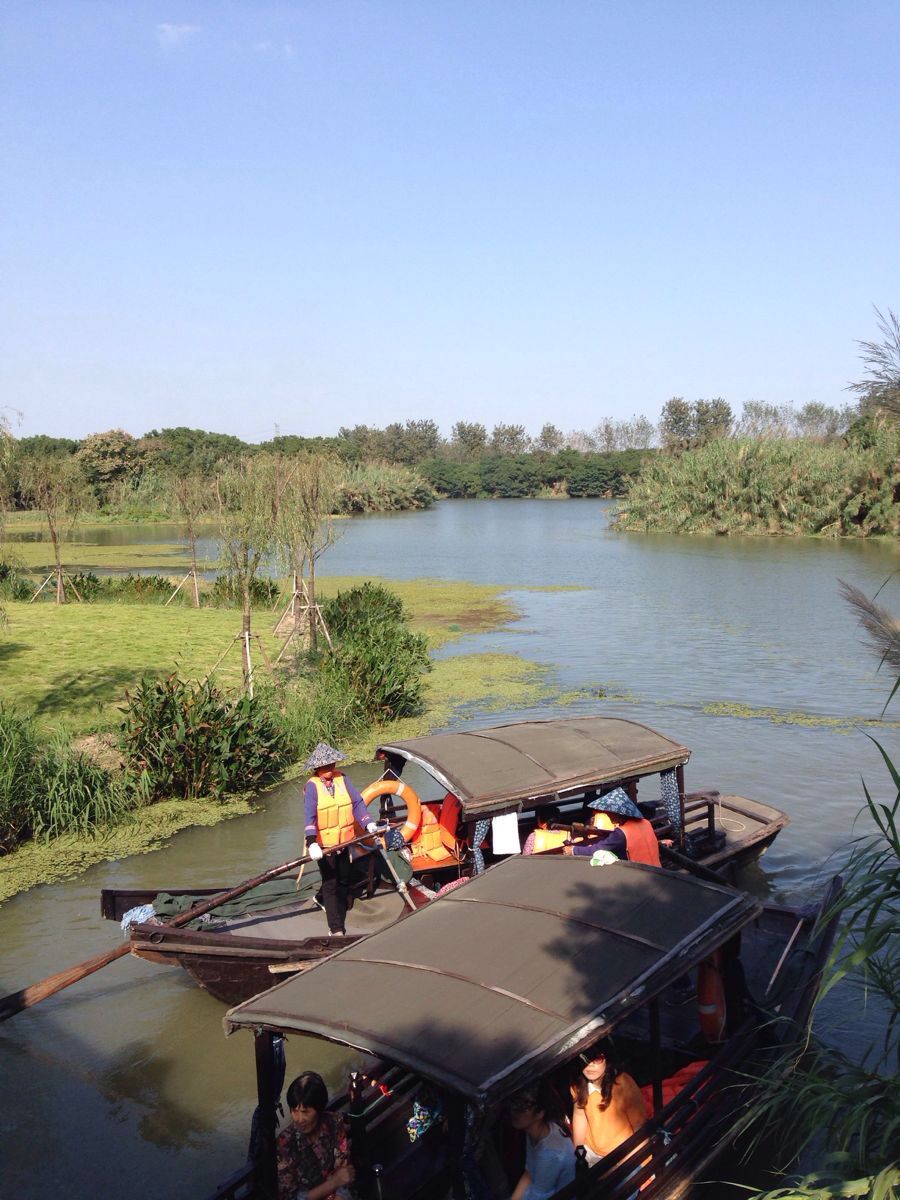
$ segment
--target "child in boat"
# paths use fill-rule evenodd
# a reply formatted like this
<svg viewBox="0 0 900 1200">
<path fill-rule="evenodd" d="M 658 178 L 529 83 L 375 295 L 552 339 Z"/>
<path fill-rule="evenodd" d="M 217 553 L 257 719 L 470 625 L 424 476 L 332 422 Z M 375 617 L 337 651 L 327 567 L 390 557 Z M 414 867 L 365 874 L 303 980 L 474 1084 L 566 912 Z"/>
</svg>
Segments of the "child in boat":
<svg viewBox="0 0 900 1200">
<path fill-rule="evenodd" d="M 315 1072 L 307 1072 L 294 1079 L 288 1089 L 286 1098 L 292 1121 L 277 1137 L 278 1200 L 352 1200 L 355 1194 L 352 1189 L 354 1169 L 350 1159 L 348 1129 L 342 1115 L 327 1111 L 328 1097 L 324 1081 Z"/>
<path fill-rule="evenodd" d="M 564 853 L 577 856 L 590 856 L 599 849 L 611 851 L 620 858 L 657 867 L 661 865 L 657 838 L 651 822 L 646 820 L 635 803 L 622 788 L 617 788 L 591 802 L 587 807 L 609 816 L 614 828 L 596 838 L 564 847 Z"/>
<path fill-rule="evenodd" d="M 305 834 L 310 858 L 318 863 L 322 883 L 320 894 L 330 933 L 335 936 L 344 934 L 352 867 L 349 851 L 338 848 L 358 835 L 357 825 L 370 833 L 378 829 L 359 792 L 336 766 L 347 757 L 326 743 L 318 743 L 304 766 L 312 773 L 304 790 Z M 324 858 L 323 849 L 332 851 Z"/>
<path fill-rule="evenodd" d="M 572 1119 L 572 1140 L 574 1146 L 584 1145 L 588 1162 L 593 1165 L 624 1142 L 648 1119 L 642 1093 L 633 1078 L 622 1069 L 609 1044 L 604 1043 L 581 1056 L 582 1068 L 571 1088 L 574 1105 Z"/>
<path fill-rule="evenodd" d="M 544 1084 L 525 1088 L 512 1097 L 507 1108 L 509 1125 L 526 1134 L 525 1168 L 509 1200 L 547 1200 L 575 1178 L 574 1146 L 558 1122 L 552 1094 Z"/>
</svg>

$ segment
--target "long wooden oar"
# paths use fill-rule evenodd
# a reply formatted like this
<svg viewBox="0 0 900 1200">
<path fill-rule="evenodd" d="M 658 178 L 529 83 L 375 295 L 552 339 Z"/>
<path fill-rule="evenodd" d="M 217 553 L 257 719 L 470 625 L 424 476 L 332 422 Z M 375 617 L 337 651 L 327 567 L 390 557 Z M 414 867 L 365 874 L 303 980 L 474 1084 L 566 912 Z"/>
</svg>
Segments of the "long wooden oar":
<svg viewBox="0 0 900 1200">
<path fill-rule="evenodd" d="M 95 956 L 78 965 L 59 972 L 35 984 L 0 999 L 0 1023 L 75 983 L 129 953 L 130 942 L 126 941 L 114 949 Z M 271 869 L 228 890 L 198 903 L 165 923 L 172 927 L 180 927 L 263 883 L 289 872 L 311 860 L 308 854 Z M 362 835 L 350 841 L 322 852 L 327 855 L 361 842 L 370 835 Z"/>
</svg>

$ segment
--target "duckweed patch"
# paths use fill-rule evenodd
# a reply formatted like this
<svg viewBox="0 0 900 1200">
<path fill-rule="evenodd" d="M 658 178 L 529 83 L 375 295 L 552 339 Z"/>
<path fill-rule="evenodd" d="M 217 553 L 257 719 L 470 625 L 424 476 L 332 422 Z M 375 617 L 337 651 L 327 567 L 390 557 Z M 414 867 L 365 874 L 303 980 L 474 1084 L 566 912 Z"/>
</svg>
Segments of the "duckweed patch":
<svg viewBox="0 0 900 1200">
<path fill-rule="evenodd" d="M 190 562 L 186 546 L 176 543 L 105 545 L 88 542 L 65 542 L 62 548 L 62 561 L 66 571 L 73 572 L 95 569 L 120 570 L 144 570 L 156 568 L 166 572 L 185 571 Z M 52 546 L 49 541 L 16 541 L 6 543 L 6 548 L 22 566 L 37 574 L 51 572 L 54 563 Z"/>
<path fill-rule="evenodd" d="M 255 803 L 247 797 L 231 797 L 222 802 L 207 800 L 187 801 L 179 800 L 165 801 L 135 812 L 130 819 L 94 838 L 83 838 L 67 835 L 49 843 L 39 842 L 26 844 L 0 860 L 0 902 L 37 885 L 58 882 L 78 874 L 93 865 L 159 849 L 176 833 L 191 826 L 211 826 L 229 818 L 246 815 L 254 811 Z"/>
<path fill-rule="evenodd" d="M 848 733 L 859 728 L 895 729 L 900 728 L 900 722 L 880 720 L 876 718 L 826 716 L 767 707 L 759 708 L 733 702 L 710 702 L 702 705 L 702 711 L 709 715 L 764 720 L 779 725 L 783 724 L 811 728 L 831 728 L 837 732 Z"/>
</svg>

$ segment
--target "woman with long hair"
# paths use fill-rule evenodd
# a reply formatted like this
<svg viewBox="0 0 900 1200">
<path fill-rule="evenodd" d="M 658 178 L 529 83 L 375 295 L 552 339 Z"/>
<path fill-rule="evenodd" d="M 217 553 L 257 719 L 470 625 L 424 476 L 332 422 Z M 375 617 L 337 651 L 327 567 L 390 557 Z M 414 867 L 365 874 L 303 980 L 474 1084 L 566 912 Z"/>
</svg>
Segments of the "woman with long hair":
<svg viewBox="0 0 900 1200">
<path fill-rule="evenodd" d="M 572 1141 L 575 1146 L 584 1145 L 589 1164 L 593 1164 L 625 1142 L 648 1119 L 641 1092 L 633 1078 L 623 1070 L 609 1043 L 603 1043 L 581 1056 L 580 1070 L 570 1088 L 574 1103 L 572 1119 Z"/>
</svg>

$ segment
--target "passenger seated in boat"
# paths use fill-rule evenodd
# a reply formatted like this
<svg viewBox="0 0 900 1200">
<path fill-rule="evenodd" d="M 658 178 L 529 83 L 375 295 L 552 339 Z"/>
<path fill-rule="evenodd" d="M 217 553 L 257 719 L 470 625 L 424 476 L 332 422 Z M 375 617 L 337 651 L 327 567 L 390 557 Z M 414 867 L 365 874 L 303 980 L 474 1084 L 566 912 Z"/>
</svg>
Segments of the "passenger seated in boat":
<svg viewBox="0 0 900 1200">
<path fill-rule="evenodd" d="M 348 1129 L 345 1119 L 339 1114 L 327 1110 L 328 1094 L 321 1076 L 313 1072 L 306 1072 L 295 1078 L 289 1087 L 286 1097 L 292 1121 L 277 1137 L 278 1200 L 351 1200 L 355 1195 L 352 1185 L 355 1173 L 350 1158 Z"/>
<path fill-rule="evenodd" d="M 561 1113 L 557 1113 L 557 1105 L 552 1093 L 546 1085 L 540 1084 L 522 1089 L 512 1097 L 507 1108 L 507 1119 L 512 1128 L 523 1131 L 526 1136 L 525 1168 L 509 1200 L 547 1200 L 575 1178 L 574 1146 L 561 1125 Z"/>
<path fill-rule="evenodd" d="M 550 826 L 560 821 L 560 813 L 556 805 L 542 805 L 535 810 L 536 822 L 536 827 L 527 837 L 522 850 L 523 856 L 541 852 L 551 847 L 543 843 L 557 840 L 555 837 L 549 838 L 538 835 L 553 834 L 558 834 L 560 846 L 565 836 L 565 831 L 550 830 Z"/>
<path fill-rule="evenodd" d="M 616 789 L 592 802 L 587 806 L 599 813 L 607 814 L 613 826 L 611 830 L 583 843 L 578 843 L 564 847 L 564 853 L 577 856 L 591 856 L 596 850 L 608 850 L 624 860 L 660 867 L 659 845 L 651 822 L 645 819 L 635 803 L 621 787 Z"/>
<path fill-rule="evenodd" d="M 581 1056 L 581 1069 L 570 1089 L 574 1103 L 572 1118 L 572 1140 L 574 1146 L 584 1145 L 588 1163 L 593 1164 L 625 1142 L 648 1118 L 641 1092 L 633 1078 L 625 1072 L 608 1043 L 603 1043 Z"/>
</svg>

